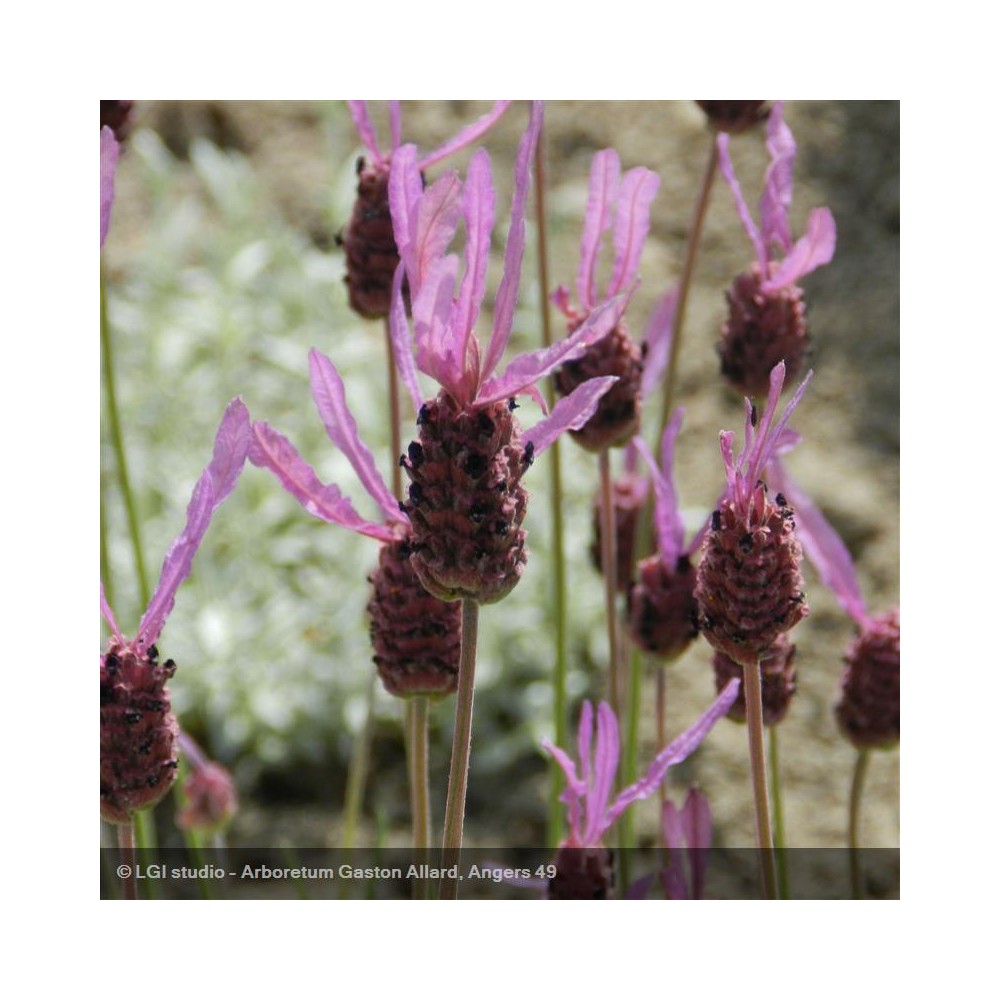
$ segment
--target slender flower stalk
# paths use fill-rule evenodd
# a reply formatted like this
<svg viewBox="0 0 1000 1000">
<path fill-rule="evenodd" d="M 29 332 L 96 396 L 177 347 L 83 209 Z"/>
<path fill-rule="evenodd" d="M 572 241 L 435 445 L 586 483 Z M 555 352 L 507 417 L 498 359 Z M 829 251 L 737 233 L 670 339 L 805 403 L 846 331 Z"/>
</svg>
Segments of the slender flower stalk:
<svg viewBox="0 0 1000 1000">
<path fill-rule="evenodd" d="M 774 420 L 786 373 L 782 362 L 771 373 L 767 406 L 761 418 L 750 400 L 746 400 L 745 445 L 740 455 L 734 458 L 732 432 L 724 431 L 719 435 L 728 484 L 704 540 L 694 596 L 699 608 L 699 626 L 710 644 L 743 667 L 749 749 L 757 826 L 757 836 L 765 893 L 772 899 L 776 892 L 765 762 L 760 661 L 778 638 L 808 614 L 800 568 L 801 550 L 794 531 L 793 510 L 780 499 L 771 500 L 761 474 L 787 438 L 784 430 L 812 375 L 807 375 L 778 421 Z"/>
<path fill-rule="evenodd" d="M 777 726 L 768 726 L 768 757 L 770 785 L 772 796 L 772 811 L 774 842 L 776 857 L 779 898 L 786 899 L 790 898 L 789 889 L 784 820 L 778 733 Z"/>
<path fill-rule="evenodd" d="M 852 894 L 852 898 L 859 899 L 864 898 L 864 881 L 861 863 L 860 844 L 860 820 L 864 783 L 871 751 L 859 747 L 857 753 L 851 787 L 849 805 L 848 836 Z"/>
<path fill-rule="evenodd" d="M 544 739 L 542 746 L 557 762 L 566 776 L 566 788 L 561 798 L 567 808 L 569 834 L 559 847 L 556 858 L 556 874 L 549 884 L 549 898 L 607 898 L 611 890 L 612 867 L 610 853 L 603 843 L 606 834 L 633 803 L 651 796 L 666 777 L 668 769 L 691 755 L 715 724 L 728 710 L 737 693 L 739 682 L 734 680 L 693 726 L 659 752 L 642 778 L 624 788 L 612 799 L 620 752 L 618 722 L 609 705 L 603 701 L 597 709 L 596 741 L 593 709 L 589 701 L 584 703 L 578 730 L 578 766 L 564 750 Z"/>
<path fill-rule="evenodd" d="M 566 575 L 560 440 L 552 443 L 548 468 L 550 477 L 549 489 L 551 536 L 550 542 L 554 627 L 553 714 L 556 745 L 565 744 L 568 730 L 568 704 L 566 687 L 568 674 L 568 608 Z M 548 295 L 550 286 L 548 264 L 544 128 L 543 124 L 535 152 L 535 209 L 540 312 L 543 348 L 549 349 L 554 345 Z M 559 799 L 557 782 L 558 768 L 553 760 L 551 767 L 548 820 L 548 841 L 553 848 L 562 837 L 563 813 Z M 545 393 L 546 401 L 550 409 L 555 405 L 555 391 L 551 381 L 547 379 Z"/>
</svg>

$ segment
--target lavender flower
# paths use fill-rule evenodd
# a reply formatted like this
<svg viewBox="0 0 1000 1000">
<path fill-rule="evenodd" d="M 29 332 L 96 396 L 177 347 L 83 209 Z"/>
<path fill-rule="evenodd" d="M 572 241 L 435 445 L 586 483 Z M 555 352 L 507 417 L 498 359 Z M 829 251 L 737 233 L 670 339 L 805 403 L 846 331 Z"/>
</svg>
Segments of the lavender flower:
<svg viewBox="0 0 1000 1000">
<path fill-rule="evenodd" d="M 642 249 L 649 230 L 649 208 L 659 189 L 659 176 L 643 167 L 631 169 L 622 178 L 619 157 L 613 148 L 596 153 L 592 162 L 588 200 L 581 243 L 581 256 L 576 285 L 579 308 L 571 306 L 569 289 L 561 285 L 551 297 L 568 319 L 570 332 L 575 331 L 600 304 L 623 292 L 635 281 Z M 594 416 L 571 436 L 591 452 L 626 443 L 638 429 L 640 418 L 640 387 L 643 372 L 642 351 L 629 335 L 624 321 L 620 321 L 607 335 L 592 342 L 583 356 L 566 362 L 555 374 L 555 387 L 564 396 L 590 378 L 614 375 L 619 382 L 603 397 Z M 612 275 L 603 299 L 597 294 L 596 269 L 605 233 L 614 225 L 615 258 Z"/>
<path fill-rule="evenodd" d="M 837 722 L 845 737 L 858 749 L 893 746 L 898 743 L 900 732 L 899 682 L 900 656 L 900 620 L 898 607 L 875 617 L 868 612 L 847 547 L 819 509 L 792 479 L 782 464 L 776 460 L 772 464 L 772 483 L 795 508 L 801 546 L 824 584 L 832 590 L 841 605 L 855 622 L 858 632 L 847 651 L 841 685 L 841 696 L 835 710 Z"/>
<path fill-rule="evenodd" d="M 460 609 L 435 598 L 424 590 L 409 563 L 412 540 L 410 520 L 379 475 L 372 454 L 360 438 L 355 421 L 347 406 L 343 382 L 332 361 L 313 349 L 309 357 L 313 398 L 331 441 L 347 456 L 365 489 L 386 516 L 383 523 L 370 522 L 361 517 L 336 485 L 325 485 L 285 437 L 264 422 L 253 423 L 249 457 L 252 464 L 269 470 L 311 515 L 381 541 L 378 567 L 369 578 L 374 592 L 367 608 L 371 617 L 374 660 L 381 680 L 389 694 L 443 696 L 453 693 L 457 684 L 461 634 Z"/>
<path fill-rule="evenodd" d="M 711 846 L 712 836 L 711 812 L 707 798 L 699 791 L 692 788 L 688 793 L 683 806 L 679 809 L 669 800 L 664 802 L 662 810 L 662 823 L 663 839 L 670 852 L 669 863 L 659 874 L 665 898 L 674 900 L 689 899 L 703 899 L 708 858 L 708 850 Z"/>
<path fill-rule="evenodd" d="M 728 148 L 728 135 L 720 134 L 717 139 L 721 170 L 732 191 L 739 215 L 758 258 L 750 270 L 738 275 L 727 295 L 730 312 L 718 347 L 722 373 L 739 392 L 755 397 L 766 394 L 770 372 L 778 362 L 784 361 L 790 381 L 798 377 L 806 355 L 808 338 L 802 290 L 796 282 L 832 259 L 836 243 L 836 227 L 829 208 L 811 210 L 805 235 L 793 243 L 789 222 L 796 144 L 782 116 L 783 102 L 776 102 L 768 120 L 767 147 L 771 161 L 765 173 L 764 188 L 760 201 L 760 230 L 756 225 L 736 179 Z"/>
<path fill-rule="evenodd" d="M 659 467 L 642 438 L 637 435 L 633 443 L 648 465 L 655 494 L 654 519 L 658 551 L 637 564 L 638 579 L 629 590 L 627 606 L 629 631 L 633 642 L 647 653 L 669 661 L 681 655 L 698 633 L 698 609 L 693 595 L 696 577 L 690 554 L 701 542 L 701 531 L 688 546 L 684 546 L 684 528 L 679 509 L 672 468 L 675 442 L 683 419 L 683 409 L 678 409 L 666 427 L 661 442 L 661 463 Z"/>
<path fill-rule="evenodd" d="M 205 831 L 211 833 L 219 830 L 231 820 L 238 806 L 238 800 L 234 781 L 228 770 L 221 765 L 207 758 L 193 739 L 185 731 L 180 731 L 178 741 L 192 771 L 182 789 L 183 804 L 176 817 L 176 823 L 181 829 Z"/>
<path fill-rule="evenodd" d="M 691 755 L 714 725 L 729 709 L 739 690 L 739 680 L 733 680 L 696 723 L 656 755 L 644 776 L 612 798 L 620 750 L 618 722 L 609 705 L 603 702 L 598 706 L 594 749 L 591 753 L 594 730 L 593 710 L 590 701 L 584 703 L 578 730 L 579 768 L 565 751 L 546 740 L 541 745 L 555 760 L 566 776 L 567 786 L 560 800 L 566 804 L 570 832 L 559 848 L 556 860 L 557 873 L 549 885 L 550 898 L 607 898 L 611 888 L 611 854 L 603 844 L 603 837 L 630 805 L 653 794 L 664 779 L 669 768 Z"/>
<path fill-rule="evenodd" d="M 801 549 L 795 537 L 793 511 L 780 495 L 772 500 L 760 475 L 785 439 L 785 427 L 811 378 L 811 371 L 795 393 L 780 420 L 774 421 L 786 369 L 782 362 L 772 370 L 767 407 L 759 421 L 755 406 L 746 399 L 745 447 L 737 458 L 733 457 L 733 432 L 720 432 L 720 442 L 728 483 L 718 509 L 711 516 L 711 527 L 704 540 L 695 591 L 701 630 L 713 647 L 741 665 L 761 659 L 777 638 L 808 614 L 800 569 Z"/>
<path fill-rule="evenodd" d="M 228 405 L 216 436 L 213 457 L 197 483 L 188 507 L 186 527 L 168 549 L 155 592 L 133 639 L 123 635 L 101 589 L 101 612 L 112 632 L 106 653 L 101 656 L 101 708 L 100 713 L 101 765 L 101 817 L 110 823 L 129 824 L 135 811 L 155 805 L 163 797 L 176 777 L 178 725 L 172 712 L 166 683 L 176 670 L 173 659 L 160 663 L 156 643 L 172 608 L 178 586 L 189 576 L 193 559 L 214 513 L 235 487 L 246 458 L 250 434 L 249 415 L 238 397 Z"/>
<path fill-rule="evenodd" d="M 337 240 L 345 249 L 347 272 L 345 277 L 351 308 L 368 319 L 387 317 L 390 311 L 392 278 L 400 259 L 393 235 L 388 195 L 391 160 L 401 145 L 400 101 L 390 101 L 391 149 L 387 154 L 380 151 L 365 101 L 348 101 L 352 118 L 359 135 L 371 158 L 368 164 L 362 156 L 357 161 L 358 184 L 357 197 L 350 220 L 343 235 Z M 417 169 L 422 171 L 478 139 L 499 119 L 511 102 L 499 100 L 490 112 L 419 161 Z"/>
<path fill-rule="evenodd" d="M 732 134 L 737 134 L 750 130 L 767 117 L 766 101 L 696 101 L 696 103 L 705 114 L 711 127 L 717 131 Z"/>
<path fill-rule="evenodd" d="M 119 144 L 111 128 L 104 125 L 101 130 L 101 158 L 100 232 L 102 248 L 106 237 L 110 221 L 111 210 L 114 198 L 114 176 L 119 153 Z"/>
<path fill-rule="evenodd" d="M 541 102 L 534 102 L 528 129 L 518 148 L 511 220 L 490 338 L 484 354 L 474 331 L 484 296 L 495 200 L 489 158 L 483 149 L 472 156 L 465 185 L 451 172 L 423 191 L 414 146 L 404 146 L 396 152 L 390 180 L 390 200 L 394 228 L 403 266 L 395 275 L 390 325 L 403 382 L 411 393 L 418 416 L 419 437 L 402 461 L 411 482 L 407 509 L 415 534 L 411 562 L 426 590 L 444 600 L 473 599 L 482 604 L 498 601 L 516 585 L 526 560 L 523 521 L 528 499 L 520 480 L 529 466 L 564 430 L 580 427 L 593 413 L 602 394 L 609 390 L 614 378 L 590 380 L 557 405 L 550 414 L 524 435 L 512 414 L 518 395 L 529 394 L 545 407 L 535 383 L 567 359 L 581 355 L 589 343 L 607 334 L 619 320 L 626 303 L 622 295 L 597 308 L 571 337 L 555 346 L 516 357 L 500 376 L 494 375 L 511 334 L 525 242 L 525 209 L 530 180 L 530 165 L 542 121 Z M 466 271 L 455 299 L 458 258 L 446 252 L 462 213 L 467 235 L 465 251 Z M 411 356 L 411 334 L 402 302 L 403 267 L 411 289 L 416 369 Z M 434 400 L 422 403 L 416 367 L 443 386 Z"/>
</svg>

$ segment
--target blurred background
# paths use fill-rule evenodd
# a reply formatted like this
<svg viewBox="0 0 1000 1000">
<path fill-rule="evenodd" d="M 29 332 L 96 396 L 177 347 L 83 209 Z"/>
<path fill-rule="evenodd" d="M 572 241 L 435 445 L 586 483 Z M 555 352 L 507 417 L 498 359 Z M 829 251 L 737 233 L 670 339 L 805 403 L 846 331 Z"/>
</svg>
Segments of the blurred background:
<svg viewBox="0 0 1000 1000">
<path fill-rule="evenodd" d="M 322 429 L 309 392 L 307 354 L 315 346 L 345 374 L 349 405 L 387 480 L 389 473 L 383 330 L 349 311 L 337 234 L 351 215 L 361 146 L 343 102 L 137 102 L 117 174 L 111 228 L 103 252 L 119 395 L 148 568 L 154 580 L 167 546 L 183 525 L 185 508 L 227 401 L 241 394 L 252 415 L 284 431 L 325 481 L 337 483 L 368 518 L 377 512 Z M 309 517 L 269 474 L 248 465 L 234 494 L 216 516 L 158 646 L 179 665 L 171 689 L 180 724 L 235 775 L 242 803 L 228 835 L 232 844 L 317 846 L 338 844 L 347 764 L 363 724 L 372 665 L 364 611 L 377 543 Z M 899 601 L 899 102 L 789 102 L 784 115 L 799 145 L 792 231 L 799 236 L 810 208 L 829 205 L 838 225 L 834 262 L 804 279 L 816 375 L 792 423 L 806 438 L 786 463 L 848 543 L 870 611 L 880 613 Z M 482 614 L 467 828 L 470 844 L 536 845 L 544 842 L 548 772 L 537 742 L 552 735 L 547 456 L 527 476 L 529 564 L 517 589 Z M 625 169 L 646 165 L 662 177 L 629 326 L 640 335 L 657 300 L 679 279 L 686 235 L 712 138 L 695 102 L 549 102 L 545 118 L 550 281 L 573 285 L 591 155 L 614 145 Z M 842 846 L 854 751 L 838 733 L 831 713 L 853 624 L 807 566 L 810 617 L 795 629 L 799 688 L 780 733 L 787 843 L 791 846 Z M 677 391 L 687 415 L 677 449 L 676 482 L 692 528 L 709 512 L 724 481 L 717 433 L 743 427 L 742 402 L 720 381 L 715 345 L 725 313 L 724 291 L 753 256 L 726 185 L 716 180 L 689 305 Z M 561 448 L 571 597 L 570 696 L 574 724 L 583 697 L 602 698 L 607 658 L 602 583 L 588 560 L 597 459 L 568 442 Z M 670 773 L 673 798 L 696 782 L 711 800 L 717 845 L 746 847 L 754 837 L 744 726 L 723 719 L 693 758 Z M 410 822 L 399 703 L 379 689 L 361 843 L 406 844 Z M 102 502 L 112 575 L 105 583 L 121 626 L 129 633 L 142 614 L 113 454 L 102 442 Z M 486 334 L 508 219 L 514 152 L 527 121 L 527 105 L 517 101 L 481 143 L 491 154 L 498 191 L 494 263 L 479 333 Z M 668 671 L 668 732 L 674 736 L 693 722 L 715 695 L 709 648 L 701 639 Z M 899 846 L 898 750 L 872 755 L 861 838 L 866 847 Z M 490 102 L 404 102 L 403 137 L 427 152 L 489 109 Z M 541 345 L 535 229 L 532 214 L 511 354 Z M 451 699 L 432 707 L 431 780 L 435 829 L 442 816 L 454 710 Z M 733 139 L 731 149 L 743 190 L 755 211 L 767 159 L 762 128 Z M 161 841 L 177 841 L 170 796 L 156 809 Z M 656 808 L 651 801 L 636 814 L 642 837 L 655 834 Z M 468 162 L 469 150 L 429 170 L 429 179 Z M 371 104 L 384 149 L 389 145 L 384 104 Z M 651 710 L 639 766 L 655 753 Z M 518 415 L 529 425 L 539 414 L 527 401 Z M 407 413 L 403 445 L 415 430 Z"/>
</svg>

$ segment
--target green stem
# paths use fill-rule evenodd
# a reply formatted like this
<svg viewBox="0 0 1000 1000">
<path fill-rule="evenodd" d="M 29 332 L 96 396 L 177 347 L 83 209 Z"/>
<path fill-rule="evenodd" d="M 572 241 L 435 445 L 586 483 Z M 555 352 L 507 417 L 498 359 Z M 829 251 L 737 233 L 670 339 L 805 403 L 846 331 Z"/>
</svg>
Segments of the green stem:
<svg viewBox="0 0 1000 1000">
<path fill-rule="evenodd" d="M 568 673 L 566 575 L 564 552 L 564 537 L 560 450 L 558 439 L 550 448 L 549 472 L 550 482 L 549 492 L 551 528 L 551 576 L 553 589 L 555 669 L 553 675 L 554 744 L 563 748 L 568 745 L 567 677 Z M 544 125 L 535 151 L 535 202 L 539 287 L 539 306 L 541 314 L 543 347 L 551 347 L 553 340 L 548 294 L 549 286 L 545 190 Z M 554 759 L 550 764 L 549 801 L 547 834 L 549 845 L 554 847 L 562 840 L 564 833 L 564 807 L 560 800 L 562 773 Z M 552 380 L 546 381 L 546 396 L 550 411 L 555 404 L 555 392 Z"/>
<path fill-rule="evenodd" d="M 374 704 L 377 675 L 371 671 L 366 696 L 365 719 L 362 730 L 355 744 L 350 763 L 345 792 L 343 830 L 341 840 L 341 847 L 348 850 L 354 847 L 364 788 L 367 777 L 374 726 Z"/>
<path fill-rule="evenodd" d="M 429 795 L 429 699 L 425 696 L 416 696 L 409 700 L 408 705 L 412 718 L 411 739 L 410 744 L 412 761 L 413 803 L 413 827 L 414 849 L 423 850 L 430 848 L 431 836 L 430 831 L 431 825 Z"/>
<path fill-rule="evenodd" d="M 785 838 L 783 802 L 781 788 L 778 730 L 774 725 L 768 727 L 768 745 L 774 838 L 776 853 L 778 882 L 781 899 L 790 899 Z"/>
<path fill-rule="evenodd" d="M 127 869 L 128 873 L 123 880 L 123 894 L 125 900 L 137 900 L 136 861 L 136 851 L 134 825 L 130 823 L 117 826 L 117 832 L 121 864 Z"/>
<path fill-rule="evenodd" d="M 102 264 L 100 304 L 102 361 L 102 371 L 106 396 L 109 426 L 118 469 L 119 480 L 126 511 L 140 593 L 140 601 L 143 608 L 149 605 L 150 593 L 143 555 L 139 524 L 133 492 L 131 487 L 115 385 L 112 345 L 107 307 L 106 284 Z"/>
<path fill-rule="evenodd" d="M 444 868 L 457 865 L 463 841 L 465 806 L 466 802 L 471 743 L 479 604 L 475 599 L 465 598 L 462 602 L 462 635 L 454 733 L 444 823 Z M 458 880 L 445 877 L 441 882 L 440 899 L 458 899 Z"/>
<path fill-rule="evenodd" d="M 687 305 L 698 249 L 700 244 L 718 160 L 716 141 L 714 132 L 710 139 L 710 152 L 691 226 L 689 230 L 675 314 L 673 333 L 664 385 L 663 406 L 657 442 L 661 439 L 672 410 L 677 376 L 677 362 L 681 344 Z"/>
<path fill-rule="evenodd" d="M 870 753 L 865 749 L 859 749 L 857 753 L 850 794 L 848 836 L 852 893 L 853 899 L 862 899 L 864 892 L 863 875 L 861 864 L 859 843 L 860 813 L 863 789 Z"/>
<path fill-rule="evenodd" d="M 755 659 L 744 663 L 744 688 L 746 699 L 746 713 L 751 770 L 756 819 L 757 846 L 760 859 L 764 899 L 778 899 L 772 835 L 770 821 L 763 728 L 763 718 L 760 661 Z"/>
<path fill-rule="evenodd" d="M 617 719 L 621 720 L 621 672 L 619 658 L 617 607 L 617 544 L 612 482 L 610 466 L 610 449 L 606 447 L 599 452 L 599 467 L 601 506 L 601 545 L 603 576 L 605 584 L 605 607 L 609 652 L 609 671 L 610 705 Z"/>
<path fill-rule="evenodd" d="M 622 644 L 629 646 L 628 702 L 627 725 L 622 782 L 623 786 L 631 785 L 638 777 L 639 731 L 643 658 L 640 650 L 628 641 L 628 636 L 622 636 Z M 619 843 L 623 849 L 620 854 L 620 877 L 622 886 L 628 886 L 631 882 L 629 867 L 629 851 L 637 845 L 635 827 L 635 810 L 627 809 L 621 819 Z"/>
</svg>

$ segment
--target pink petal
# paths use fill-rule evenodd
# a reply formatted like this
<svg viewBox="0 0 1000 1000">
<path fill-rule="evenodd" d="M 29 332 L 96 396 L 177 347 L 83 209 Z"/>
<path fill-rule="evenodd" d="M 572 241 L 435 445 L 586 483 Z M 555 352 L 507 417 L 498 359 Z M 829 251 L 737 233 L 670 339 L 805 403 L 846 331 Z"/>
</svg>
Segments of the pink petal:
<svg viewBox="0 0 1000 1000">
<path fill-rule="evenodd" d="M 650 207 L 659 189 L 660 179 L 657 174 L 644 168 L 636 168 L 627 172 L 622 181 L 618 198 L 614 234 L 615 258 L 613 274 L 607 292 L 608 296 L 616 294 L 634 281 L 637 275 L 641 255 L 650 227 Z"/>
<path fill-rule="evenodd" d="M 836 226 L 831 211 L 825 207 L 812 210 L 808 218 L 806 233 L 797 241 L 788 255 L 781 263 L 770 279 L 762 283 L 761 287 L 763 292 L 771 292 L 791 285 L 818 268 L 829 263 L 832 259 L 836 248 Z"/>
<path fill-rule="evenodd" d="M 391 148 L 394 153 L 401 146 L 401 132 L 400 101 L 389 101 Z"/>
<path fill-rule="evenodd" d="M 710 707 L 696 723 L 659 753 L 653 761 L 645 776 L 619 794 L 606 817 L 606 824 L 609 828 L 631 803 L 649 797 L 661 783 L 670 767 L 684 760 L 694 752 L 717 721 L 726 715 L 738 695 L 740 680 L 734 677 L 726 686 Z"/>
<path fill-rule="evenodd" d="M 839 535 L 820 510 L 792 479 L 780 461 L 773 458 L 768 467 L 772 491 L 782 493 L 795 511 L 796 534 L 805 552 L 823 583 L 835 594 L 842 607 L 861 625 L 869 619 L 865 603 L 849 551 Z"/>
<path fill-rule="evenodd" d="M 673 480 L 673 459 L 675 442 L 683 420 L 684 411 L 679 407 L 674 413 L 663 434 L 661 445 L 661 462 L 658 466 L 648 447 L 638 434 L 633 440 L 633 444 L 642 455 L 648 465 L 653 483 L 655 496 L 654 521 L 657 533 L 661 561 L 672 568 L 683 549 L 684 527 L 680 513 L 678 499 Z"/>
<path fill-rule="evenodd" d="M 424 191 L 416 204 L 416 213 L 412 236 L 412 247 L 408 247 L 409 257 L 406 261 L 407 271 L 410 281 L 411 296 L 417 293 L 431 270 L 444 256 L 457 228 L 461 206 L 460 202 L 462 186 L 457 173 L 449 172 Z"/>
<path fill-rule="evenodd" d="M 401 260 L 394 273 L 389 320 L 389 327 L 394 359 L 400 378 L 410 394 L 414 409 L 414 413 L 418 413 L 422 404 L 422 399 L 414 361 L 412 336 L 406 314 L 402 291 L 402 284 L 404 273 L 404 265 Z"/>
<path fill-rule="evenodd" d="M 417 234 L 417 217 L 418 207 L 423 191 L 423 185 L 416 163 L 416 147 L 409 143 L 393 153 L 389 177 L 389 200 L 394 239 L 401 258 L 404 262 L 412 285 L 416 285 L 420 278 L 415 249 Z M 413 287 L 410 294 L 416 296 L 417 287 Z"/>
<path fill-rule="evenodd" d="M 739 183 L 736 179 L 732 162 L 728 151 L 729 137 L 727 133 L 720 133 L 717 138 L 717 147 L 719 158 L 719 167 L 731 190 L 736 204 L 736 209 L 755 251 L 763 273 L 767 273 L 768 253 L 742 193 Z"/>
<path fill-rule="evenodd" d="M 706 796 L 696 789 L 692 788 L 689 792 L 681 812 L 681 816 L 686 844 L 690 849 L 702 851 L 711 847 L 712 833 L 711 811 Z"/>
<path fill-rule="evenodd" d="M 510 226 L 504 253 L 504 268 L 494 305 L 494 323 L 481 375 L 484 380 L 492 375 L 506 348 L 511 331 L 518 293 L 525 242 L 525 215 L 527 198 L 531 180 L 531 166 L 543 119 L 543 101 L 532 101 L 529 125 L 520 142 L 515 165 L 515 188 L 512 201 Z"/>
<path fill-rule="evenodd" d="M 333 363 L 314 348 L 309 356 L 312 391 L 317 409 L 332 442 L 347 457 L 369 495 L 374 499 L 388 519 L 408 523 L 406 517 L 400 511 L 398 501 L 392 494 L 379 474 L 372 454 L 360 438 L 356 423 L 347 406 L 343 381 Z"/>
<path fill-rule="evenodd" d="M 100 204 L 100 242 L 102 247 L 108 230 L 112 205 L 114 198 L 114 184 L 115 172 L 119 151 L 119 146 L 110 127 L 104 126 L 101 130 L 100 142 L 101 146 L 100 167 L 101 181 Z"/>
<path fill-rule="evenodd" d="M 106 599 L 103 587 L 103 582 L 101 582 L 100 589 L 100 609 L 102 615 L 116 638 L 121 639 L 122 635 L 116 621 L 113 613 Z"/>
<path fill-rule="evenodd" d="M 607 336 L 620 320 L 628 304 L 629 297 L 623 294 L 603 303 L 591 312 L 585 322 L 572 334 L 550 347 L 522 354 L 512 360 L 501 376 L 488 379 L 482 386 L 477 396 L 477 402 L 486 403 L 508 398 L 524 391 L 525 387 L 537 381 L 565 362 L 581 356 L 589 345 Z"/>
<path fill-rule="evenodd" d="M 366 101 L 347 101 L 353 123 L 363 144 L 369 152 L 375 165 L 380 166 L 385 166 L 387 162 L 379 150 L 373 126 L 368 114 Z"/>
<path fill-rule="evenodd" d="M 572 836 L 578 840 L 580 836 L 580 822 L 582 813 L 581 802 L 586 790 L 586 784 L 578 777 L 575 764 L 564 751 L 547 740 L 541 740 L 541 747 L 551 755 L 566 776 L 567 786 L 560 798 L 567 807 L 567 817 Z"/>
<path fill-rule="evenodd" d="M 597 302 L 596 271 L 604 236 L 612 221 L 612 209 L 617 197 L 620 174 L 620 160 L 615 149 L 605 149 L 595 154 L 592 160 L 580 253 L 580 263 L 577 278 L 577 294 L 581 307 L 586 310 L 592 309 Z"/>
<path fill-rule="evenodd" d="M 473 143 L 489 130 L 496 121 L 500 118 L 510 105 L 512 101 L 497 101 L 491 110 L 476 121 L 462 130 L 454 137 L 430 154 L 422 159 L 418 165 L 420 170 L 424 170 L 449 156 L 455 152 Z"/>
<path fill-rule="evenodd" d="M 591 747 L 593 735 L 593 706 L 589 700 L 584 700 L 578 724 L 578 731 L 577 748 L 580 767 L 581 780 L 586 788 L 591 782 Z"/>
<path fill-rule="evenodd" d="M 463 205 L 466 228 L 466 246 L 465 250 L 466 272 L 462 282 L 452 324 L 455 331 L 460 334 L 457 340 L 457 358 L 464 362 L 468 349 L 468 340 L 474 333 L 480 306 L 484 297 L 491 236 L 494 222 L 495 194 L 492 183 L 489 157 L 485 150 L 479 148 L 470 161 L 464 191 Z"/>
<path fill-rule="evenodd" d="M 675 285 L 659 302 L 651 315 L 644 332 L 644 341 L 647 346 L 641 385 L 641 398 L 648 398 L 657 388 L 665 370 L 670 355 L 679 289 Z"/>
<path fill-rule="evenodd" d="M 788 403 L 778 423 L 771 429 L 770 424 L 772 410 L 769 397 L 768 411 L 758 429 L 762 445 L 760 450 L 755 449 L 747 476 L 748 482 L 755 483 L 764 468 L 772 459 L 778 442 L 784 440 L 785 427 L 801 400 L 807 387 L 811 381 L 814 373 L 810 369 Z M 782 382 L 784 374 L 784 364 L 780 362 Z M 772 371 L 772 394 L 776 378 Z M 779 366 L 775 366 L 776 372 Z"/>
<path fill-rule="evenodd" d="M 608 376 L 588 380 L 580 385 L 557 403 L 551 414 L 540 421 L 522 436 L 522 444 L 532 443 L 535 458 L 541 454 L 566 430 L 578 430 L 588 422 L 596 411 L 600 400 L 617 380 L 617 376 Z"/>
<path fill-rule="evenodd" d="M 196 484 L 188 509 L 186 527 L 170 546 L 163 562 L 159 581 L 140 625 L 138 635 L 147 646 L 155 642 L 173 606 L 177 589 L 190 573 L 193 559 L 214 513 L 234 489 L 246 459 L 250 441 L 250 424 L 249 415 L 241 399 L 235 398 L 227 407 L 216 436 L 212 460 Z"/>
<path fill-rule="evenodd" d="M 789 214 L 792 201 L 794 164 L 796 156 L 796 145 L 790 130 L 783 120 L 783 101 L 775 102 L 768 119 L 767 138 L 766 144 L 771 160 L 765 173 L 764 188 L 760 203 L 761 230 L 763 242 L 769 250 L 775 242 L 784 254 L 791 249 L 792 241 L 789 225 Z"/>
<path fill-rule="evenodd" d="M 412 301 L 417 368 L 436 380 L 457 398 L 462 394 L 464 367 L 455 359 L 452 344 L 451 316 L 453 291 L 458 269 L 458 259 L 452 254 L 436 261 L 429 269 L 416 297 Z"/>
<path fill-rule="evenodd" d="M 584 845 L 598 845 L 604 832 L 613 825 L 614 819 L 606 818 L 610 798 L 615 784 L 620 753 L 620 745 L 617 719 L 607 703 L 601 702 L 598 709 L 597 736 L 593 779 L 586 800 L 586 828 L 584 832 Z"/>
<path fill-rule="evenodd" d="M 661 821 L 664 843 L 671 852 L 680 851 L 685 845 L 684 831 L 681 823 L 680 812 L 671 800 L 666 800 L 663 804 Z"/>
<path fill-rule="evenodd" d="M 384 541 L 390 541 L 395 537 L 392 529 L 385 525 L 378 525 L 367 521 L 358 515 L 348 498 L 344 497 L 336 486 L 323 484 L 287 438 L 265 423 L 258 421 L 252 425 L 252 436 L 249 458 L 254 465 L 272 472 L 287 492 L 297 499 L 307 512 L 321 520 L 343 526 L 364 535 Z"/>
</svg>

